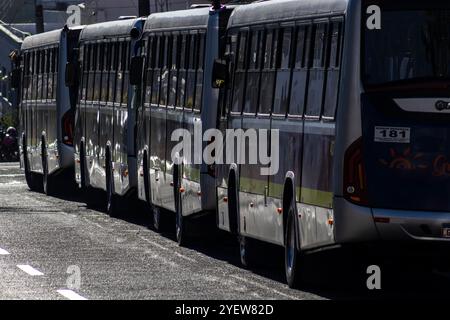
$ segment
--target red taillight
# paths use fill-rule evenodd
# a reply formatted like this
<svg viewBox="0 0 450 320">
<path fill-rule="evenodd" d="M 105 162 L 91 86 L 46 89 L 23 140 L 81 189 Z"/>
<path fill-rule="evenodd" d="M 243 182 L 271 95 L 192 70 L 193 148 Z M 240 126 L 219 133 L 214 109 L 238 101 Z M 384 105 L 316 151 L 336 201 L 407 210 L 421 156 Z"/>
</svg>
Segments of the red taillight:
<svg viewBox="0 0 450 320">
<path fill-rule="evenodd" d="M 74 121 L 74 113 L 73 111 L 69 111 L 64 114 L 64 115 L 62 119 L 62 140 L 64 144 L 71 146 L 73 146 L 73 141 Z"/>
<path fill-rule="evenodd" d="M 344 197 L 351 202 L 361 205 L 368 205 L 367 183 L 363 158 L 362 145 L 362 138 L 360 138 L 352 144 L 346 151 L 344 161 Z"/>
</svg>

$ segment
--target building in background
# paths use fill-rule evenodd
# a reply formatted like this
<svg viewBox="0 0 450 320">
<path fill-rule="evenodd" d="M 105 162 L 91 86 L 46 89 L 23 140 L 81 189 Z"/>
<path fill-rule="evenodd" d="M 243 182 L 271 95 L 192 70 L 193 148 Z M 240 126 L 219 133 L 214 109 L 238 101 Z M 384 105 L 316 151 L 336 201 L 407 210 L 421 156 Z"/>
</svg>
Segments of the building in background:
<svg viewBox="0 0 450 320">
<path fill-rule="evenodd" d="M 0 20 L 17 28 L 26 32 L 35 33 L 35 10 L 36 4 L 42 4 L 44 10 L 43 14 L 44 22 L 44 30 L 49 31 L 64 26 L 69 16 L 66 12 L 68 6 L 73 5 L 78 5 L 81 10 L 81 24 L 91 24 L 101 22 L 114 20 L 121 16 L 138 16 L 138 4 L 139 0 L 0 0 Z M 158 12 L 187 9 L 196 4 L 209 4 L 210 0 L 149 0 L 151 13 Z"/>
</svg>

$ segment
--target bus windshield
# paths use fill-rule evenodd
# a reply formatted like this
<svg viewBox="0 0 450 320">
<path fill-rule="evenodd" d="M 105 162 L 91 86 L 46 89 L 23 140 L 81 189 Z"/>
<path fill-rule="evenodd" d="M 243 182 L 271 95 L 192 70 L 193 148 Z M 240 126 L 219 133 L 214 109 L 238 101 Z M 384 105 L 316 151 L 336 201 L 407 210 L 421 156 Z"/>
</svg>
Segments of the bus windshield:
<svg viewBox="0 0 450 320">
<path fill-rule="evenodd" d="M 409 8 L 403 9 L 384 7 L 381 3 L 380 8 L 381 28 L 370 28 L 364 23 L 364 37 L 363 41 L 364 51 L 363 58 L 364 62 L 363 79 L 366 87 L 388 87 L 394 85 L 417 83 L 450 81 L 450 8 L 446 5 L 447 9 L 440 8 L 426 9 Z"/>
</svg>

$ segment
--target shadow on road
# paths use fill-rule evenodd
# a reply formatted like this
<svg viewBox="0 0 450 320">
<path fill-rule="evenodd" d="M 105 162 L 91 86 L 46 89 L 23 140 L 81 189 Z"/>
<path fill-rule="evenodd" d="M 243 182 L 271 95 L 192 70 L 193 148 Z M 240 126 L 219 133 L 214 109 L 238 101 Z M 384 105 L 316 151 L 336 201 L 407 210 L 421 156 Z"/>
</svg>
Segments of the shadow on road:
<svg viewBox="0 0 450 320">
<path fill-rule="evenodd" d="M 405 251 L 401 248 L 389 248 L 389 254 L 384 254 L 383 249 L 373 250 L 369 247 L 351 248 L 339 248 L 333 249 L 306 255 L 303 259 L 303 285 L 300 290 L 331 299 L 394 299 L 415 298 L 428 299 L 450 297 L 447 287 L 450 285 L 450 263 L 444 264 L 438 263 L 434 264 L 434 259 L 418 257 Z M 232 236 L 215 228 L 215 216 L 195 220 L 197 236 L 192 238 L 189 248 L 211 257 L 241 268 L 238 241 Z M 259 265 L 251 270 L 253 273 L 283 284 L 285 283 L 284 268 L 284 250 L 280 247 L 261 243 L 261 257 Z M 151 229 L 152 223 L 152 218 L 149 207 L 143 203 L 132 204 L 124 202 L 125 209 L 119 218 L 130 223 L 146 227 Z M 369 290 L 366 283 L 370 275 L 366 269 L 373 264 L 379 267 L 381 272 L 381 290 Z M 89 196 L 91 200 L 87 207 L 94 210 L 104 212 L 104 200 L 106 196 L 103 192 L 91 190 Z M 160 235 L 175 241 L 173 215 L 163 214 L 163 230 Z M 85 197 L 79 192 L 74 191 L 70 194 L 58 195 L 59 199 L 75 202 L 84 203 Z M 444 250 L 440 255 L 446 255 Z"/>
</svg>

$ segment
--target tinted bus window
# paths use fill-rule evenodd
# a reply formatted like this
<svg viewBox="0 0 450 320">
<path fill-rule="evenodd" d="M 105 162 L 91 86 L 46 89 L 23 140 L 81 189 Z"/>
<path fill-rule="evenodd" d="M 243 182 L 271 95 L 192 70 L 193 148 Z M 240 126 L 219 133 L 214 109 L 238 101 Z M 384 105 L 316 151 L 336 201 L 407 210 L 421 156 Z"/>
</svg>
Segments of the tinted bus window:
<svg viewBox="0 0 450 320">
<path fill-rule="evenodd" d="M 312 47 L 311 47 L 313 54 L 312 66 L 310 70 L 308 88 L 306 111 L 306 115 L 313 118 L 319 118 L 322 110 L 323 91 L 324 87 L 325 73 L 324 68 L 326 39 L 327 29 L 327 24 L 322 23 L 316 25 L 314 28 L 314 35 L 311 40 L 312 42 Z"/>
<path fill-rule="evenodd" d="M 205 34 L 202 33 L 198 35 L 197 61 L 196 64 L 197 73 L 196 78 L 195 100 L 195 104 L 194 109 L 200 111 L 202 104 L 203 83 L 204 69 L 204 62 L 205 40 Z"/>
<path fill-rule="evenodd" d="M 280 50 L 277 74 L 276 81 L 276 87 L 274 99 L 274 108 L 273 113 L 276 114 L 285 115 L 287 111 L 289 102 L 289 94 L 291 75 L 291 65 L 290 61 L 291 55 L 292 28 L 286 28 L 281 31 L 280 44 Z"/>
<path fill-rule="evenodd" d="M 328 63 L 327 70 L 327 78 L 324 107 L 324 112 L 323 116 L 328 119 L 334 119 L 338 100 L 339 83 L 340 71 L 340 59 L 342 31 L 342 22 L 333 22 L 330 26 L 330 46 Z"/>
<path fill-rule="evenodd" d="M 185 108 L 192 109 L 195 104 L 195 97 L 196 75 L 196 58 L 198 58 L 198 38 L 197 34 L 191 34 L 188 38 L 188 43 L 189 47 L 188 52 L 188 63 L 186 85 L 186 103 Z"/>
<path fill-rule="evenodd" d="M 232 106 L 231 110 L 234 112 L 241 112 L 242 108 L 245 90 L 245 62 L 247 39 L 247 32 L 242 32 L 239 36 L 237 49 L 236 54 L 236 60 L 234 76 L 233 85 L 233 93 Z"/>
<path fill-rule="evenodd" d="M 278 30 L 267 30 L 265 39 L 263 67 L 261 79 L 261 86 L 259 102 L 259 114 L 270 114 L 272 109 L 273 97 L 275 84 L 276 70 L 276 59 L 278 40 Z"/>
<path fill-rule="evenodd" d="M 262 40 L 263 31 L 261 30 L 251 32 L 249 59 L 247 75 L 247 84 L 244 107 L 244 113 L 251 114 L 256 114 L 258 105 L 259 92 L 260 88 L 261 66 Z"/>
<path fill-rule="evenodd" d="M 178 77 L 179 77 L 178 81 L 177 98 L 177 106 L 180 107 L 184 107 L 185 103 L 186 78 L 186 66 L 187 44 L 187 35 L 183 34 L 182 36 L 181 34 L 180 46 L 181 44 L 180 53 L 180 60 Z"/>
</svg>

